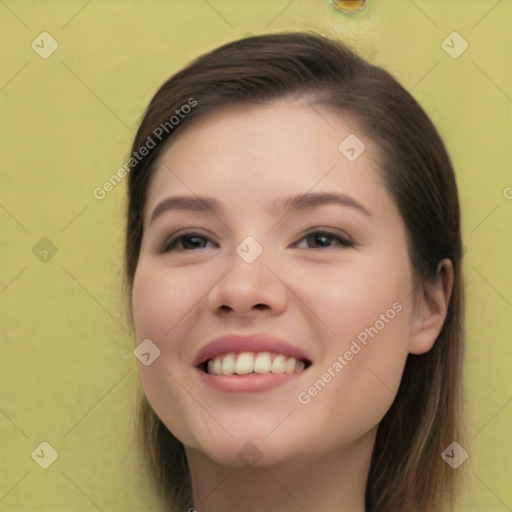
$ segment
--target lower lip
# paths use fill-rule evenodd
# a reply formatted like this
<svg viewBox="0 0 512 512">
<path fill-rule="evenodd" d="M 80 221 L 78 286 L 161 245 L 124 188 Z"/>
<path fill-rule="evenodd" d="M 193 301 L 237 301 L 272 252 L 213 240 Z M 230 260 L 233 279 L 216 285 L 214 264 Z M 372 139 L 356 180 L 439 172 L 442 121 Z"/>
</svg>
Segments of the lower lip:
<svg viewBox="0 0 512 512">
<path fill-rule="evenodd" d="M 291 382 L 299 378 L 305 370 L 299 373 L 287 374 L 259 374 L 255 373 L 244 375 L 217 376 L 210 374 L 198 369 L 202 380 L 207 385 L 216 389 L 228 392 L 260 392 L 267 391 Z"/>
</svg>

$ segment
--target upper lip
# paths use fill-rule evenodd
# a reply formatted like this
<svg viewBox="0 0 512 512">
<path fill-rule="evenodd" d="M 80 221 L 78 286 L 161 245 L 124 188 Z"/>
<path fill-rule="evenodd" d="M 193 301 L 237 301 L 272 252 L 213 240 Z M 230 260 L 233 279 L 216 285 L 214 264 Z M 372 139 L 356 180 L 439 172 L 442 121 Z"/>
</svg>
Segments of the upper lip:
<svg viewBox="0 0 512 512">
<path fill-rule="evenodd" d="M 252 352 L 272 352 L 294 357 L 309 364 L 312 362 L 311 357 L 303 350 L 277 337 L 268 334 L 258 333 L 260 334 L 244 335 L 230 334 L 214 339 L 201 348 L 197 353 L 194 359 L 194 366 L 199 366 L 203 364 L 207 361 L 221 355 L 229 353 Z"/>
</svg>

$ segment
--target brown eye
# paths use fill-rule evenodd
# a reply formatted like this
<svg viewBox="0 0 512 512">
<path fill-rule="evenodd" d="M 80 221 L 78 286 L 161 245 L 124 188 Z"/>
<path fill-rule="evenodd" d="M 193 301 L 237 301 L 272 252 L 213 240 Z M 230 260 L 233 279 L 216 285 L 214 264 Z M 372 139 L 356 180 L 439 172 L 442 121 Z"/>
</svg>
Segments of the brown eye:
<svg viewBox="0 0 512 512">
<path fill-rule="evenodd" d="M 199 233 L 193 232 L 187 232 L 189 233 L 184 233 L 170 237 L 164 244 L 160 252 L 183 251 L 193 251 L 199 249 L 204 249 L 211 240 L 207 237 Z"/>
<path fill-rule="evenodd" d="M 303 240 L 307 240 L 307 248 L 314 249 L 330 248 L 334 246 L 340 246 L 344 248 L 354 247 L 354 243 L 346 238 L 340 235 L 332 233 L 328 231 L 320 230 L 316 230 L 310 232 L 303 237 L 299 242 Z"/>
</svg>

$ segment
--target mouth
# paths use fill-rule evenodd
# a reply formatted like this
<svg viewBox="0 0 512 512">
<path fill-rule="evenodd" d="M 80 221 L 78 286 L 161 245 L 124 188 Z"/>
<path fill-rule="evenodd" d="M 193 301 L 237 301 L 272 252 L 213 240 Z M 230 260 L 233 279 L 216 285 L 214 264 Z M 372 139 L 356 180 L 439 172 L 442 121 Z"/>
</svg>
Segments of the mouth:
<svg viewBox="0 0 512 512">
<path fill-rule="evenodd" d="M 221 391 L 239 393 L 268 391 L 300 379 L 312 364 L 309 354 L 301 348 L 275 336 L 264 333 L 258 333 L 249 335 L 229 334 L 211 341 L 199 350 L 193 362 L 202 382 L 209 387 Z"/>
<path fill-rule="evenodd" d="M 275 353 L 266 351 L 258 352 L 253 352 L 245 351 L 237 353 L 231 352 L 207 359 L 199 363 L 196 367 L 203 372 L 214 377 L 233 376 L 242 377 L 254 374 L 267 375 L 283 375 L 298 374 L 303 372 L 311 366 L 312 362 L 307 359 L 303 359 L 279 353 Z"/>
<path fill-rule="evenodd" d="M 312 364 L 310 360 L 297 358 L 278 353 L 266 352 L 230 352 L 203 361 L 197 365 L 202 382 L 209 387 L 219 391 L 231 393 L 255 393 L 268 392 L 300 378 Z"/>
</svg>

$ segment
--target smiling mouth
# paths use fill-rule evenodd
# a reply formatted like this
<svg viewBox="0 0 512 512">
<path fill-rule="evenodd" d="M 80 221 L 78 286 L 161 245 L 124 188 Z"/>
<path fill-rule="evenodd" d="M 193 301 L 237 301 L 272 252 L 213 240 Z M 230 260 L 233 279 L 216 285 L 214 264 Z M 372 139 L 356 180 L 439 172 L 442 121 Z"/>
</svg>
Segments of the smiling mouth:
<svg viewBox="0 0 512 512">
<path fill-rule="evenodd" d="M 311 366 L 311 361 L 304 359 L 300 359 L 282 354 L 269 352 L 244 352 L 236 353 L 230 352 L 205 361 L 197 365 L 199 369 L 208 374 L 215 376 L 227 376 L 231 375 L 240 376 L 255 374 L 289 374 L 300 373 Z"/>
</svg>

